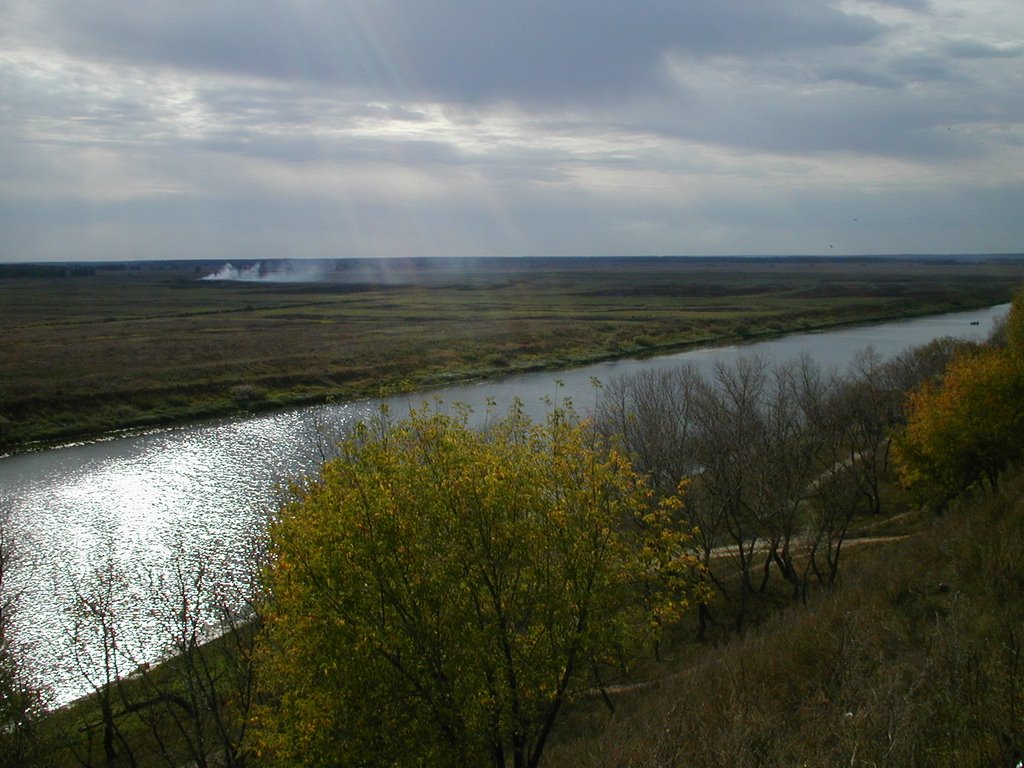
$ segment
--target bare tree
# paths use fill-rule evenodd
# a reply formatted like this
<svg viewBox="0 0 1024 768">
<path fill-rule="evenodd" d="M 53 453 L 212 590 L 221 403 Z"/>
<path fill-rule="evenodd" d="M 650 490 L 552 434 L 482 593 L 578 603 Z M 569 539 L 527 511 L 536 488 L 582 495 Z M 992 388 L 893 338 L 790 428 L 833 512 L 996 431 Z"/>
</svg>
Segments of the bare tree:
<svg viewBox="0 0 1024 768">
<path fill-rule="evenodd" d="M 259 620 L 254 599 L 257 555 L 251 553 L 218 556 L 179 536 L 167 545 L 169 556 L 163 564 L 132 569 L 132 574 L 113 557 L 73 582 L 73 596 L 66 610 L 70 619 L 67 631 L 72 668 L 99 712 L 96 721 L 85 724 L 82 742 L 74 747 L 76 760 L 84 766 L 129 766 L 161 760 L 170 766 L 192 765 L 202 768 L 213 765 L 236 768 L 245 764 L 243 745 L 253 699 L 252 647 Z"/>
<path fill-rule="evenodd" d="M 159 665 L 140 660 L 139 676 L 143 692 L 132 708 L 149 728 L 161 756 L 171 767 L 187 763 L 202 768 L 212 765 L 235 767 L 244 765 L 243 745 L 253 698 L 252 646 L 258 623 L 255 600 L 254 570 L 246 563 L 238 564 L 190 549 L 179 540 L 172 545 L 170 562 L 166 569 L 151 577 L 151 619 L 165 656 Z"/>
<path fill-rule="evenodd" d="M 844 377 L 833 373 L 817 387 L 805 387 L 805 413 L 812 423 L 820 444 L 820 453 L 815 474 L 808 486 L 809 499 L 803 548 L 802 590 L 806 593 L 809 577 L 813 573 L 821 584 L 833 584 L 837 578 L 842 547 L 850 527 L 857 516 L 866 513 L 880 504 L 878 487 L 881 470 L 879 456 L 885 443 L 885 431 L 878 426 L 888 422 L 879 414 L 885 414 L 887 405 L 883 402 L 872 403 L 869 389 L 857 382 L 852 373 Z M 818 558 L 825 557 L 826 571 L 822 571 Z M 875 360 L 873 353 L 866 353 L 865 361 Z"/>
<path fill-rule="evenodd" d="M 737 628 L 742 628 L 750 595 L 758 589 L 753 572 L 760 565 L 760 590 L 766 590 L 773 566 L 792 588 L 794 599 L 806 599 L 810 577 L 826 585 L 836 581 L 843 544 L 857 515 L 882 512 L 881 482 L 887 470 L 890 431 L 902 421 L 906 390 L 939 374 L 950 359 L 969 345 L 945 338 L 885 362 L 871 347 L 856 355 L 845 375 L 827 372 L 807 356 L 774 367 L 754 355 L 717 363 L 709 377 L 690 367 L 612 380 L 603 390 L 596 411 L 598 430 L 607 437 L 616 435 L 632 457 L 636 467 L 651 477 L 658 492 L 671 493 L 683 476 L 692 478 L 685 514 L 698 528 L 700 556 L 707 567 L 715 557 L 731 556 L 738 570 Z M 730 599 L 732 587 L 708 569 L 708 578 Z M 707 605 L 701 606 L 701 636 L 709 616 Z"/>
<path fill-rule="evenodd" d="M 977 347 L 975 343 L 949 337 L 943 337 L 905 351 L 884 364 L 884 378 L 890 391 L 898 394 L 891 420 L 895 423 L 902 423 L 904 395 L 919 387 L 926 382 L 938 380 L 944 372 L 949 362 L 959 355 Z"/>
<path fill-rule="evenodd" d="M 15 637 L 14 624 L 22 595 L 16 583 L 16 571 L 22 558 L 7 509 L 0 509 L 0 767 L 18 767 L 34 765 L 41 759 L 37 730 L 38 719 L 43 713 L 45 702 L 44 690 L 33 682 L 27 663 L 27 648 Z"/>
<path fill-rule="evenodd" d="M 619 441 L 631 457 L 636 469 L 650 477 L 655 492 L 663 497 L 675 494 L 683 480 L 693 477 L 698 471 L 694 441 L 697 429 L 694 410 L 696 406 L 695 393 L 702 379 L 695 366 L 685 365 L 677 368 L 643 372 L 613 379 L 600 390 L 595 412 L 596 430 L 606 440 Z M 684 512 L 688 522 L 696 525 L 698 554 L 703 565 L 702 578 L 707 578 L 707 569 L 712 553 L 719 542 L 720 522 L 710 519 L 716 509 L 712 506 L 702 507 L 688 503 Z M 704 637 L 712 614 L 705 599 L 698 601 L 699 639 Z M 698 594 L 705 594 L 706 590 L 698 590 Z M 701 511 L 709 513 L 701 518 Z"/>
<path fill-rule="evenodd" d="M 805 532 L 806 502 L 811 493 L 814 480 L 821 470 L 826 441 L 820 426 L 820 413 L 830 385 L 819 366 L 806 355 L 796 360 L 775 366 L 764 407 L 763 428 L 758 446 L 756 465 L 759 473 L 758 491 L 765 509 L 763 536 L 767 542 L 761 589 L 766 589 L 772 564 L 776 565 L 781 575 L 792 587 L 794 600 L 806 595 L 804 574 L 795 557 L 801 534 Z"/>
<path fill-rule="evenodd" d="M 692 443 L 693 421 L 693 393 L 700 376 L 691 365 L 674 369 L 643 371 L 635 375 L 613 379 L 603 389 L 596 409 L 595 420 L 599 429 L 605 436 L 616 435 L 632 458 L 637 469 L 650 477 L 656 492 L 663 495 L 675 494 L 680 480 L 693 474 L 696 468 Z"/>
<path fill-rule="evenodd" d="M 790 558 L 790 541 L 795 533 L 796 510 L 804 492 L 807 462 L 797 452 L 803 445 L 794 432 L 801 427 L 799 402 L 792 399 L 792 387 L 781 370 L 773 372 L 764 359 L 747 356 L 730 363 L 717 363 L 710 378 L 704 377 L 692 366 L 669 371 L 651 372 L 612 381 L 603 391 L 598 410 L 598 424 L 605 434 L 617 434 L 640 470 L 651 476 L 659 493 L 671 493 L 685 476 L 694 478 L 687 499 L 686 517 L 698 527 L 699 554 L 705 566 L 725 551 L 736 561 L 740 575 L 738 624 L 741 628 L 749 594 L 754 591 L 752 575 L 759 542 L 770 541 L 765 569 L 774 560 L 786 564 Z M 700 636 L 704 633 L 709 615 L 706 603 L 700 607 Z M 715 581 L 716 588 L 729 595 L 725 582 Z M 708 568 L 708 577 L 714 580 L 714 571 Z"/>
<path fill-rule="evenodd" d="M 71 671 L 84 685 L 99 712 L 99 722 L 84 725 L 86 737 L 85 749 L 76 747 L 76 758 L 84 766 L 133 766 L 137 764 L 133 749 L 122 728 L 122 715 L 131 705 L 121 681 L 131 662 L 122 638 L 123 618 L 121 614 L 122 597 L 128 593 L 128 580 L 111 554 L 99 565 L 80 578 L 70 577 L 71 593 L 66 609 L 70 624 L 66 627 Z M 98 748 L 95 742 L 97 732 L 100 740 Z"/>
<path fill-rule="evenodd" d="M 690 498 L 697 525 L 712 524 L 726 542 L 739 571 L 739 595 L 736 628 L 742 630 L 750 596 L 753 591 L 752 574 L 758 536 L 763 529 L 764 505 L 758 489 L 757 448 L 764 430 L 763 405 L 769 376 L 767 363 L 758 357 L 741 357 L 731 365 L 720 363 L 715 366 L 713 380 L 701 379 L 694 391 L 694 418 L 698 433 L 694 442 L 696 461 L 700 468 Z M 715 582 L 723 592 L 727 594 L 724 583 Z"/>
<path fill-rule="evenodd" d="M 335 410 L 337 406 L 332 398 L 312 408 L 312 419 L 303 421 L 306 442 L 315 449 L 320 465 L 338 456 L 338 445 L 345 436 L 346 432 L 345 422 L 336 415 Z"/>
</svg>

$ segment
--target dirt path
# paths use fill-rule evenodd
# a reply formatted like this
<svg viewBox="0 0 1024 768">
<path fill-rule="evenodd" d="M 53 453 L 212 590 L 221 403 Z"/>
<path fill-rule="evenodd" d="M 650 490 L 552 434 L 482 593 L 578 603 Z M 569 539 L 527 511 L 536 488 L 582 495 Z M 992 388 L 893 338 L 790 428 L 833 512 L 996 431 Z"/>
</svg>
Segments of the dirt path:
<svg viewBox="0 0 1024 768">
<path fill-rule="evenodd" d="M 851 537 L 843 541 L 843 548 L 872 544 L 880 544 L 901 541 L 909 537 L 908 535 L 871 536 Z M 737 547 L 734 543 L 713 548 L 710 553 L 710 559 L 718 559 L 732 555 Z M 770 542 L 764 539 L 758 539 L 753 546 L 752 554 L 764 553 L 769 550 Z M 806 540 L 797 538 L 792 540 L 791 547 L 796 552 L 806 551 L 801 547 Z M 887 522 L 897 518 L 890 518 L 882 522 Z"/>
</svg>

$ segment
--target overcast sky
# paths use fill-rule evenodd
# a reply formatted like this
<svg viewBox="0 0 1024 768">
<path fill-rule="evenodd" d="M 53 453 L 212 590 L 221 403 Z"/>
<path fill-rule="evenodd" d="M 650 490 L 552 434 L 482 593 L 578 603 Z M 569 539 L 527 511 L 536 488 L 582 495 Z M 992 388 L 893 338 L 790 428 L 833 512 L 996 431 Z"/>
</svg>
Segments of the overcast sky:
<svg viewBox="0 0 1024 768">
<path fill-rule="evenodd" d="M 496 255 L 981 253 L 1024 251 L 1024 2 L 1017 0 L 321 0 L 0 0 L 0 260 Z"/>
</svg>

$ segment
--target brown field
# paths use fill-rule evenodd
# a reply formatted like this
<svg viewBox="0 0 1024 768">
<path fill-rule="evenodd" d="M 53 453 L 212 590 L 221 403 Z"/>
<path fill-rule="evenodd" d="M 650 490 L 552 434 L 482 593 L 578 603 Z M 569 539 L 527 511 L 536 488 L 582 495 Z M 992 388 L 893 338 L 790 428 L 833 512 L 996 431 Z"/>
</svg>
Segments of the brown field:
<svg viewBox="0 0 1024 768">
<path fill-rule="evenodd" d="M 908 259 L 514 259 L 330 262 L 322 283 L 287 283 L 202 281 L 217 265 L 193 262 L 85 265 L 78 269 L 0 267 L 0 446 L 13 446 L 318 400 L 372 395 L 530 369 L 565 367 L 610 357 L 642 355 L 740 338 L 984 306 L 1007 301 L 1024 279 L 1024 258 Z"/>
</svg>

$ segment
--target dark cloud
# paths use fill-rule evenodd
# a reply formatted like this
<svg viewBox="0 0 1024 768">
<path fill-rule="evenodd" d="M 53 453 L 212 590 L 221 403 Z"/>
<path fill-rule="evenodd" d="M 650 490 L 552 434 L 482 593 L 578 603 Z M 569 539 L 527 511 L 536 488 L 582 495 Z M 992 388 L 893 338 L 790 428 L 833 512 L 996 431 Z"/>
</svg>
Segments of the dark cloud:
<svg viewBox="0 0 1024 768">
<path fill-rule="evenodd" d="M 51 3 L 51 13 L 63 20 L 54 26 L 67 48 L 88 54 L 154 62 L 193 70 L 216 70 L 269 78 L 317 80 L 407 96 L 411 94 L 476 101 L 557 99 L 580 100 L 649 84 L 665 51 L 682 51 L 702 55 L 765 55 L 810 48 L 860 45 L 885 32 L 883 26 L 869 18 L 842 13 L 826 3 L 799 0 L 753 3 L 742 0 L 651 0 L 645 3 L 530 0 L 480 0 L 470 3 L 453 0 L 359 0 L 292 3 L 285 0 L 158 3 L 125 4 L 113 1 Z"/>
<path fill-rule="evenodd" d="M 881 5 L 885 5 L 895 7 L 916 11 L 924 11 L 930 9 L 932 4 L 929 0 L 874 0 Z"/>
<path fill-rule="evenodd" d="M 947 41 L 942 45 L 943 52 L 950 56 L 969 59 L 983 59 L 1016 58 L 1024 56 L 1024 43 L 1018 41 L 1007 45 L 994 45 L 975 38 L 959 38 Z"/>
<path fill-rule="evenodd" d="M 905 80 L 918 82 L 937 81 L 949 81 L 957 78 L 958 74 L 954 64 L 948 59 L 929 52 L 919 54 L 899 56 L 889 64 L 889 70 L 897 76 Z"/>
<path fill-rule="evenodd" d="M 973 149 L 947 132 L 934 129 L 948 120 L 948 114 L 940 104 L 930 107 L 906 103 L 906 97 L 895 91 L 890 99 L 858 99 L 854 97 L 774 100 L 764 94 L 752 95 L 749 101 L 708 103 L 699 120 L 684 121 L 678 117 L 659 128 L 666 132 L 673 131 L 690 139 L 743 148 L 749 151 L 777 152 L 794 155 L 843 152 L 918 159 L 963 156 Z"/>
<path fill-rule="evenodd" d="M 920 161 L 956 160 L 988 153 L 992 149 L 970 134 L 950 129 L 999 115 L 1012 124 L 1024 120 L 1024 93 L 1007 90 L 1005 80 L 958 68 L 955 63 L 930 54 L 871 56 L 844 55 L 805 57 L 797 67 L 779 67 L 769 72 L 752 61 L 717 76 L 698 66 L 690 73 L 684 64 L 680 89 L 658 102 L 649 101 L 635 112 L 637 124 L 658 134 L 752 151 L 779 152 L 794 156 L 821 153 L 853 153 Z"/>
<path fill-rule="evenodd" d="M 904 81 L 866 66 L 854 65 L 834 65 L 828 64 L 817 69 L 817 76 L 826 81 L 832 80 L 845 82 L 869 88 L 878 88 L 887 89 L 898 88 L 904 86 Z"/>
</svg>

